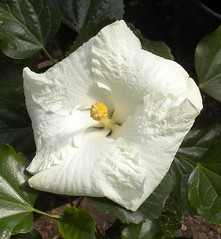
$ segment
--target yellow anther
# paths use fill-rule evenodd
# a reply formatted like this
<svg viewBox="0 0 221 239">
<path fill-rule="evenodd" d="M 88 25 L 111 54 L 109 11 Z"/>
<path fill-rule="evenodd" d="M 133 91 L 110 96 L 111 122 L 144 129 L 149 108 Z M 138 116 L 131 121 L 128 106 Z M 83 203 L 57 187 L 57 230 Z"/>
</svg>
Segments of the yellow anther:
<svg viewBox="0 0 221 239">
<path fill-rule="evenodd" d="M 91 106 L 90 111 L 90 115 L 94 120 L 99 121 L 107 119 L 107 106 L 102 103 L 98 102 L 97 102 Z"/>
</svg>

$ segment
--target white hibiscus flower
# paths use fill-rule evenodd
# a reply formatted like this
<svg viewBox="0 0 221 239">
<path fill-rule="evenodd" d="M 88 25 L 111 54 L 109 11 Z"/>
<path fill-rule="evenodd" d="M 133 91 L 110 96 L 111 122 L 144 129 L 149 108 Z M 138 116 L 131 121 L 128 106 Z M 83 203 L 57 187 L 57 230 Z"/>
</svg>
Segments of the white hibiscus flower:
<svg viewBox="0 0 221 239">
<path fill-rule="evenodd" d="M 197 86 L 182 67 L 174 62 L 160 57 L 141 49 L 140 42 L 123 21 L 118 21 L 105 27 L 94 37 L 78 49 L 71 55 L 42 74 L 36 74 L 25 67 L 24 72 L 24 87 L 27 107 L 32 121 L 37 150 L 36 155 L 27 169 L 33 175 L 29 181 L 30 186 L 39 190 L 68 195 L 81 195 L 97 197 L 106 197 L 128 209 L 134 211 L 141 205 L 159 184 L 167 172 L 183 139 L 193 124 L 195 118 L 202 108 L 202 100 Z"/>
</svg>

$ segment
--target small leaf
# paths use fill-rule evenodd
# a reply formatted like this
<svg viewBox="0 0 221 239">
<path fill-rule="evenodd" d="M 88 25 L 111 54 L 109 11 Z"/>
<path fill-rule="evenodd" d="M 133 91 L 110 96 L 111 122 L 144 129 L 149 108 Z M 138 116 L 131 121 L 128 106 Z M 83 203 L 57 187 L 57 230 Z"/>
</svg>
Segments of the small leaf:
<svg viewBox="0 0 221 239">
<path fill-rule="evenodd" d="M 36 191 L 32 190 L 27 184 L 28 177 L 25 172 L 25 169 L 28 163 L 27 160 L 18 154 L 10 147 L 6 145 L 0 145 L 0 212 L 0 238 L 10 238 L 10 236 L 20 233 L 25 233 L 31 230 L 33 221 L 33 214 L 32 216 L 33 209 L 32 205 L 34 204 L 36 197 Z"/>
<path fill-rule="evenodd" d="M 67 1 L 58 0 L 59 4 L 62 14 L 63 18 L 63 22 L 75 31 L 80 32 L 83 27 L 88 25 L 92 23 L 97 24 L 104 21 L 111 21 L 118 20 L 122 19 L 124 12 L 124 5 L 122 0 L 65 0 Z"/>
<path fill-rule="evenodd" d="M 148 198 L 140 207 L 136 212 L 132 212 L 123 208 L 120 206 L 108 200 L 104 199 L 92 198 L 88 198 L 88 201 L 91 206 L 102 212 L 106 214 L 113 214 L 120 220 L 124 223 L 133 223 L 137 224 L 143 222 L 148 219 L 150 220 L 158 218 L 161 214 L 162 210 L 169 195 L 172 189 L 173 185 L 173 181 L 170 175 L 168 174 L 167 174 L 160 184 Z"/>
<path fill-rule="evenodd" d="M 3 52 L 8 56 L 14 58 L 20 59 L 30 57 L 39 50 L 44 48 L 45 43 L 52 39 L 58 30 L 60 25 L 60 14 L 57 8 L 50 0 L 21 0 L 3 0 L 0 4 L 0 47 Z"/>
<path fill-rule="evenodd" d="M 150 221 L 148 220 L 140 224 L 130 224 L 123 229 L 122 234 L 122 239 L 157 239 L 161 238 L 162 233 L 161 228 L 158 221 Z"/>
<path fill-rule="evenodd" d="M 67 239 L 94 239 L 95 237 L 95 222 L 91 215 L 85 210 L 83 209 L 78 209 L 74 207 L 68 207 L 70 208 L 66 208 L 62 217 L 57 223 L 59 231 L 64 238 Z"/>
<path fill-rule="evenodd" d="M 167 59 L 173 60 L 174 58 L 169 47 L 163 42 L 161 41 L 155 41 L 147 39 L 143 37 L 140 37 L 140 39 L 142 46 L 143 49 L 148 51 L 152 53 Z"/>
<path fill-rule="evenodd" d="M 221 56 L 221 26 L 219 26 L 217 30 L 206 36 L 201 40 L 196 49 L 195 56 L 195 65 L 197 73 L 199 80 L 199 87 L 206 92 L 206 93 L 219 101 L 221 101 L 221 60 L 220 62 Z"/>
<path fill-rule="evenodd" d="M 214 172 L 206 168 L 202 165 L 198 164 L 198 165 L 192 174 L 189 181 L 189 198 L 192 205 L 197 208 L 198 213 L 204 217 L 207 220 L 213 223 L 215 223 L 221 225 L 221 186 L 220 188 L 221 182 L 221 176 Z M 221 161 L 220 159 L 220 166 L 221 165 Z M 221 166 L 219 168 L 220 170 Z"/>
<path fill-rule="evenodd" d="M 159 41 L 155 41 L 147 39 L 143 36 L 139 30 L 134 27 L 131 23 L 128 23 L 128 25 L 130 28 L 139 39 L 141 43 L 143 49 L 148 51 L 159 56 L 163 57 L 167 59 L 173 60 L 174 58 L 169 47 L 163 42 Z"/>
<path fill-rule="evenodd" d="M 113 22 L 111 21 L 101 21 L 103 22 L 95 23 L 91 23 L 87 25 L 83 26 L 82 30 L 81 31 L 73 43 L 73 44 L 68 51 L 67 53 L 66 51 L 66 56 L 67 56 L 73 52 L 79 47 L 84 44 L 84 43 L 88 41 L 99 32 L 102 28 L 111 23 Z"/>
</svg>

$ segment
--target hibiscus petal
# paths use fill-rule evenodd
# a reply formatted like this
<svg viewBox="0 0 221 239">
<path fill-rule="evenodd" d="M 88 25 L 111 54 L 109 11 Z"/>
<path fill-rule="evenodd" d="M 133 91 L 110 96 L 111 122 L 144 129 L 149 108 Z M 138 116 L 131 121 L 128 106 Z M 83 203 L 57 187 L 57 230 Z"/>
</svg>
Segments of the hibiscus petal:
<svg viewBox="0 0 221 239">
<path fill-rule="evenodd" d="M 144 181 L 143 195 L 140 199 L 140 202 L 144 201 L 153 191 L 156 188 L 168 171 L 178 149 L 185 136 L 193 125 L 195 117 L 199 114 L 199 110 L 187 99 L 177 105 L 177 100 L 175 96 L 171 94 L 167 95 L 163 95 L 162 93 L 156 92 L 146 96 L 143 101 L 137 108 L 135 113 L 131 117 L 130 116 L 122 126 L 115 129 L 112 134 L 112 137 L 116 139 L 122 139 L 129 143 L 134 145 L 143 161 L 143 166 L 146 170 L 147 175 Z"/>
<path fill-rule="evenodd" d="M 82 109 L 89 108 L 95 102 L 101 99 L 98 88 L 97 84 L 93 80 L 91 69 L 91 48 L 94 38 L 92 39 L 79 48 L 71 55 L 55 65 L 43 74 L 37 74 L 33 72 L 28 68 L 25 68 L 23 72 L 24 84 L 24 88 L 25 92 L 29 92 L 34 102 L 40 105 L 44 110 L 53 112 L 57 114 L 63 115 L 67 115 L 76 109 Z M 109 101 L 104 103 L 109 104 Z"/>
<path fill-rule="evenodd" d="M 82 137 L 87 129 L 87 128 L 98 125 L 92 118 L 91 119 L 89 110 L 77 110 L 73 112 L 68 115 L 58 115 L 50 111 L 48 112 L 46 111 L 33 100 L 29 92 L 26 91 L 26 103 L 29 114 L 32 120 L 32 124 L 37 150 L 36 155 L 27 169 L 32 174 L 44 169 L 48 168 L 56 164 L 58 164 L 63 160 L 71 156 L 76 149 L 81 143 Z"/>
<path fill-rule="evenodd" d="M 111 90 L 115 111 L 114 116 L 119 122 L 123 123 L 128 116 L 132 114 L 138 104 L 144 96 L 152 92 L 157 91 L 164 93 L 171 93 L 178 96 L 182 96 L 181 101 L 187 98 L 198 108 L 202 109 L 202 103 L 199 91 L 193 80 L 188 75 L 186 71 L 181 66 L 174 62 L 155 55 L 149 52 L 142 50 L 138 39 L 126 25 L 123 21 L 119 21 L 102 29 L 96 37 L 92 47 L 92 71 L 95 80 Z"/>
<path fill-rule="evenodd" d="M 135 211 L 140 206 L 140 199 L 145 192 L 143 190 L 143 183 L 146 176 L 146 171 L 143 167 L 143 160 L 138 157 L 137 151 L 135 151 L 131 145 L 125 145 L 121 142 L 119 142 L 107 137 L 104 131 L 101 130 L 96 132 L 87 134 L 80 148 L 72 158 L 69 158 L 60 164 L 49 169 L 40 172 L 34 175 L 29 181 L 31 187 L 41 190 L 59 194 L 93 196 L 98 197 L 102 197 L 104 196 L 131 210 Z"/>
<path fill-rule="evenodd" d="M 73 155 L 77 147 L 79 147 L 81 143 L 83 135 L 88 128 L 96 125 L 94 121 L 89 115 L 89 111 L 76 111 L 72 114 L 67 116 L 61 116 L 51 113 L 46 113 L 41 109 L 37 109 L 31 113 L 33 120 L 32 122 L 34 133 L 37 150 L 36 155 L 27 169 L 32 174 L 60 163 Z M 37 115 L 37 117 L 34 116 Z"/>
</svg>

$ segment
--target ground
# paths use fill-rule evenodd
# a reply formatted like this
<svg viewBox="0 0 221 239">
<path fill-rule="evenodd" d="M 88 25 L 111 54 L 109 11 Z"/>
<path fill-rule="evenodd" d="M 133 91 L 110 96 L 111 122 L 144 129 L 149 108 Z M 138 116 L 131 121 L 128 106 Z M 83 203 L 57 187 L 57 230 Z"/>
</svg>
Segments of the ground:
<svg viewBox="0 0 221 239">
<path fill-rule="evenodd" d="M 181 235 L 186 238 L 199 239 L 221 239 L 221 227 L 210 223 L 206 221 L 199 216 L 193 216 L 195 217 L 187 216 L 182 216 L 182 225 L 180 229 Z M 44 198 L 44 202 L 48 202 L 43 205 L 41 200 L 37 201 L 37 205 L 36 206 L 40 207 L 39 209 L 46 211 L 51 214 L 57 214 L 61 215 L 64 209 L 70 206 L 68 202 L 66 197 L 59 196 L 48 193 L 40 193 L 40 198 Z M 51 239 L 60 234 L 59 233 L 56 224 L 58 220 L 43 216 L 39 216 L 35 215 L 37 216 L 35 220 L 34 225 L 41 235 L 43 239 Z M 108 216 L 101 214 L 94 210 L 88 208 L 91 213 L 95 219 L 97 223 L 97 230 L 103 234 L 105 233 L 105 230 L 113 224 L 116 218 L 113 216 Z M 86 208 L 88 207 L 85 202 L 87 200 L 80 200 L 80 206 Z M 78 204 L 78 198 L 74 203 Z M 57 239 L 62 239 L 62 237 L 58 237 Z"/>
</svg>

